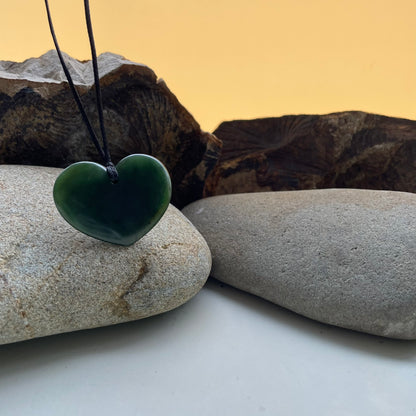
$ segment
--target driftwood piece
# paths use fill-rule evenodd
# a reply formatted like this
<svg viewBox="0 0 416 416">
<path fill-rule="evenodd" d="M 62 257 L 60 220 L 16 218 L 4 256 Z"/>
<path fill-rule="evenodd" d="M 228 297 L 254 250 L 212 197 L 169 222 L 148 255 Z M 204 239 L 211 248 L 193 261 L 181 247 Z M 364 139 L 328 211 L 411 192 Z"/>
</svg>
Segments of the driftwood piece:
<svg viewBox="0 0 416 416">
<path fill-rule="evenodd" d="M 204 190 L 204 196 L 246 192 L 293 190 L 325 188 L 359 188 L 416 192 L 416 121 L 352 111 L 322 115 L 299 115 L 260 119 L 223 122 L 213 134 L 223 142 L 222 154 L 216 167 L 207 179 Z"/>
<path fill-rule="evenodd" d="M 205 179 L 214 166 L 220 153 L 221 143 L 211 134 L 203 132 L 190 113 L 184 108 L 162 80 L 158 80 L 154 72 L 146 66 L 128 61 L 117 55 L 106 53 L 99 56 L 98 61 L 104 108 L 104 113 L 110 152 L 114 163 L 131 153 L 143 153 L 153 155 L 163 162 L 171 174 L 173 189 L 172 203 L 180 207 L 201 197 Z M 43 56 L 20 63 L 0 61 L 0 163 L 39 165 L 57 167 L 65 167 L 74 162 L 88 160 L 103 163 L 90 139 L 70 91 L 55 51 L 50 51 Z M 95 128 L 99 133 L 91 61 L 81 62 L 66 55 L 66 60 L 88 114 Z"/>
</svg>

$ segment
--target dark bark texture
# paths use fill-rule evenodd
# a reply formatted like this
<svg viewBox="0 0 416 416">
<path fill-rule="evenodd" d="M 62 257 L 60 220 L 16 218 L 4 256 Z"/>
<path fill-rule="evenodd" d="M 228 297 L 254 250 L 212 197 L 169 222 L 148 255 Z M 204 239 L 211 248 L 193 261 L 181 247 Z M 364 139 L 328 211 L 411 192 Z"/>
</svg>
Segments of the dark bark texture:
<svg viewBox="0 0 416 416">
<path fill-rule="evenodd" d="M 108 53 L 99 57 L 100 80 L 104 107 L 105 122 L 110 151 L 114 164 L 125 156 L 135 153 L 149 154 L 159 159 L 170 172 L 173 188 L 172 203 L 180 208 L 192 201 L 201 198 L 206 177 L 215 166 L 221 149 L 221 143 L 214 135 L 202 131 L 192 115 L 184 108 L 162 80 L 158 80 L 155 74 L 150 68 L 126 60 L 120 56 Z M 50 166 L 63 168 L 77 161 L 88 160 L 103 163 L 91 141 L 62 72 L 55 52 L 51 51 L 41 57 L 30 59 L 22 63 L 0 62 L 0 163 Z M 90 62 L 80 62 L 65 56 L 88 114 L 95 129 L 99 132 L 94 86 L 91 79 L 92 71 Z"/>
<path fill-rule="evenodd" d="M 297 115 L 274 118 L 229 121 L 221 124 L 213 134 L 223 142 L 222 156 L 205 183 L 204 196 L 246 192 L 313 189 L 320 188 L 357 188 L 416 192 L 416 121 L 389 117 L 361 112 L 352 111 L 321 115 Z"/>
</svg>

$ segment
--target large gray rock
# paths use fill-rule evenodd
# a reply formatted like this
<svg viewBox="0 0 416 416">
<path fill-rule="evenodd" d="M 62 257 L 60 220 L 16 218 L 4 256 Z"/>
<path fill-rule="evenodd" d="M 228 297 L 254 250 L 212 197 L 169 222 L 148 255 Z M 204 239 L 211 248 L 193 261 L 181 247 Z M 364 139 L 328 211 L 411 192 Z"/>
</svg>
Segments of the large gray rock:
<svg viewBox="0 0 416 416">
<path fill-rule="evenodd" d="M 330 324 L 392 338 L 416 339 L 416 194 L 386 191 L 330 189 L 324 190 L 255 193 L 218 196 L 200 200 L 186 207 L 183 212 L 194 224 L 206 239 L 211 249 L 213 258 L 212 276 L 222 281 L 271 301 L 305 316 Z"/>
<path fill-rule="evenodd" d="M 52 197 L 53 182 L 62 169 L 50 168 L 0 165 L 0 344 L 8 343 L 53 334 L 113 324 L 143 318 L 170 310 L 184 303 L 198 292 L 205 282 L 210 272 L 211 260 L 209 248 L 200 234 L 176 208 L 170 206 L 160 222 L 140 241 L 129 247 L 118 246 L 96 240 L 76 231 L 62 219 L 55 208 Z"/>
</svg>

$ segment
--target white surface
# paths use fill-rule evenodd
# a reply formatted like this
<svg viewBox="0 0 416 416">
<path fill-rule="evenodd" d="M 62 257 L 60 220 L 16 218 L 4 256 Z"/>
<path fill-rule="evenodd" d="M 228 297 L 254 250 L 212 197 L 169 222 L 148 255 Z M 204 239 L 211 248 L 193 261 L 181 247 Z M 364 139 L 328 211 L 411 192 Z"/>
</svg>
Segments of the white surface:
<svg viewBox="0 0 416 416">
<path fill-rule="evenodd" d="M 132 323 L 0 346 L 0 416 L 39 415 L 145 415 L 218 416 L 227 415 L 353 416 L 416 415 L 416 342 L 389 340 L 323 325 L 294 314 L 267 302 L 211 280 L 200 294 L 184 306 L 166 314 Z"/>
</svg>

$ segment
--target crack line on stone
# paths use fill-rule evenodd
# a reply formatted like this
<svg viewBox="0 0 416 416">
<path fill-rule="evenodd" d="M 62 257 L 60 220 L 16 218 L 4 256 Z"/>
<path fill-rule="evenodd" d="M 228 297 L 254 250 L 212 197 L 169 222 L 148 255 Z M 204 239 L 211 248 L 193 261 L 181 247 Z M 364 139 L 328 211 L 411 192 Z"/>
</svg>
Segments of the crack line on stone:
<svg viewBox="0 0 416 416">
<path fill-rule="evenodd" d="M 149 268 L 148 264 L 146 260 L 143 260 L 138 274 L 136 277 L 122 293 L 119 297 L 120 299 L 125 300 L 125 297 L 131 293 L 133 289 L 134 286 L 141 280 L 142 280 L 145 275 L 149 272 Z"/>
</svg>

